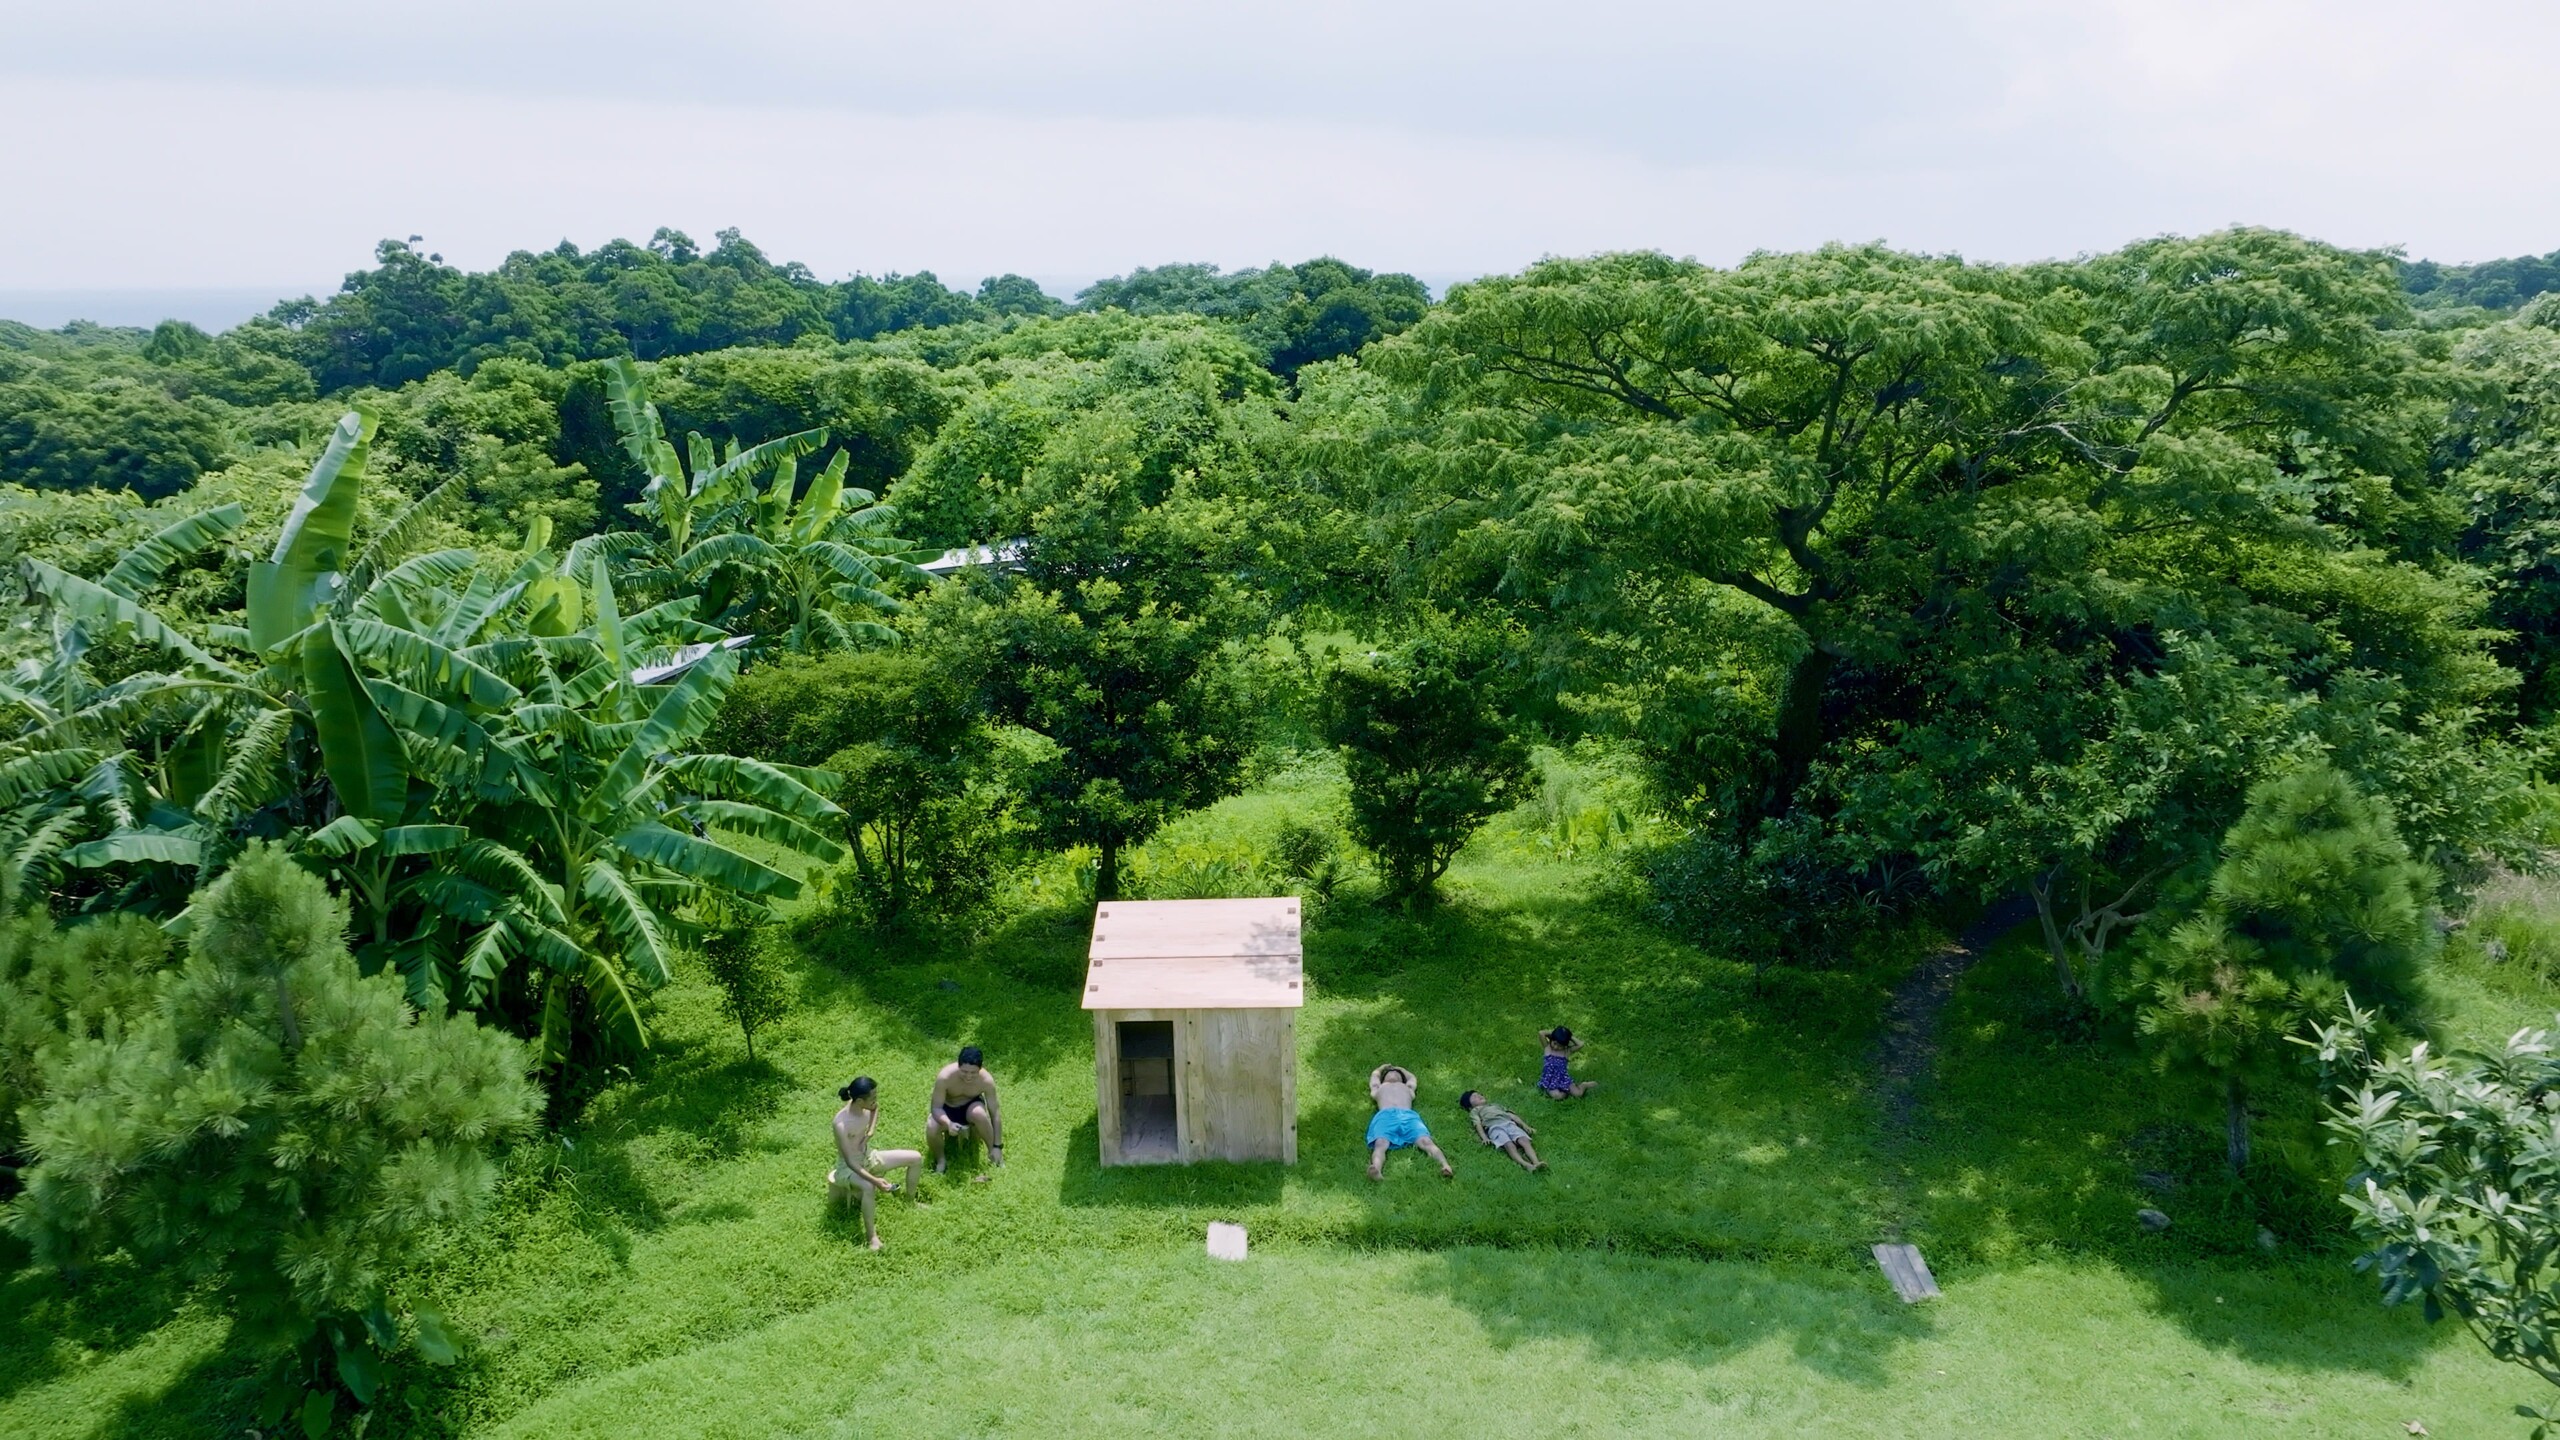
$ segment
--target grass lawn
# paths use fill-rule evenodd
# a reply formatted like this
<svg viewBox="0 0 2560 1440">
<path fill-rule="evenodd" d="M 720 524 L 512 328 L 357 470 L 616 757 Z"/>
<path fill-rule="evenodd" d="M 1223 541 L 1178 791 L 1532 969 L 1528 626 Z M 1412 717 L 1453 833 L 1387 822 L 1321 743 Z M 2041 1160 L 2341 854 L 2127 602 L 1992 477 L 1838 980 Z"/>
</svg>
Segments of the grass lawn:
<svg viewBox="0 0 2560 1440">
<path fill-rule="evenodd" d="M 1421 922 L 1342 903 L 1309 934 L 1310 1003 L 1301 1023 L 1301 1165 L 1097 1169 L 1088 1019 L 1076 1006 L 1087 912 L 1060 893 L 967 944 L 884 946 L 855 934 L 802 929 L 801 1006 L 748 1059 L 698 983 L 659 998 L 657 1057 L 596 1097 L 566 1136 L 520 1152 L 493 1218 L 433 1256 L 422 1289 L 475 1344 L 457 1370 L 414 1375 L 371 1433 L 928 1434 L 1536 1430 L 1979 1435 L 2343 1435 L 2503 1433 L 2538 1381 L 2488 1361 L 2466 1334 L 2384 1311 L 2313 1235 L 2258 1254 L 2254 1213 L 2135 1185 L 2144 1136 L 2165 1133 L 2149 1084 L 2123 1057 L 2044 1024 L 2039 954 L 2020 942 L 1993 952 L 1958 989 L 1917 1144 L 1882 1145 L 1868 1063 L 1893 961 L 1751 984 L 1749 970 L 1676 946 L 1645 925 L 1602 864 L 1557 857 L 1505 825 L 1461 861 L 1452 906 Z M 29 1273 L 0 1286 L 0 1436 L 239 1435 L 249 1366 L 217 1319 L 111 1265 L 72 1295 Z M 915 1144 L 930 1073 L 971 1040 L 1003 1081 L 1011 1163 L 983 1186 L 956 1175 L 882 1211 L 888 1254 L 872 1257 L 820 1197 L 835 1087 L 859 1070 L 882 1080 L 886 1143 Z M 1363 1179 L 1364 1076 L 1389 1059 L 1422 1076 L 1422 1110 L 1461 1167 L 1454 1185 L 1400 1153 L 1382 1186 Z M 1299 774 L 1186 821 L 1154 853 L 1237 844 L 1332 796 L 1322 776 Z M 1453 1097 L 1471 1085 L 1514 1105 L 1536 1125 L 1552 1170 L 1532 1177 L 1473 1144 Z M 1561 1021 L 1590 1037 L 1591 1100 L 1558 1107 L 1534 1096 L 1535 1029 Z M 1894 1303 L 1864 1251 L 1891 1224 L 1925 1246 L 1948 1298 L 1916 1309 Z M 2459 1016 L 2490 1029 L 2534 1003 L 2507 979 L 2458 974 L 2446 986 Z M 1256 1257 L 1224 1267 L 1198 1253 L 1207 1219 L 1245 1221 Z M 2157 1202 L 2180 1222 L 2162 1237 L 2140 1233 L 2131 1212 Z"/>
</svg>

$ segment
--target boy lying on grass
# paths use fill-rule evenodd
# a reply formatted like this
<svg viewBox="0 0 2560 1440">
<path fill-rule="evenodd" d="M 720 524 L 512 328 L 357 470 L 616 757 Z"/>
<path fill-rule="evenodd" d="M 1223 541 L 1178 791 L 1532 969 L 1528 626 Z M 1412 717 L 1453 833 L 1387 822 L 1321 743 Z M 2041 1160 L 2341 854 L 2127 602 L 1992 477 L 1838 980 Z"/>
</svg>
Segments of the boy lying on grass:
<svg viewBox="0 0 2560 1440">
<path fill-rule="evenodd" d="M 1389 1149 L 1417 1146 L 1440 1166 L 1442 1178 L 1453 1178 L 1454 1171 L 1412 1106 L 1419 1084 L 1407 1070 L 1391 1064 L 1378 1067 L 1371 1075 L 1369 1089 L 1378 1108 L 1367 1129 L 1367 1139 L 1372 1154 L 1367 1176 L 1374 1181 L 1381 1180 L 1384 1161 Z"/>
<path fill-rule="evenodd" d="M 1477 1091 L 1469 1090 L 1460 1097 L 1459 1104 L 1467 1112 L 1480 1142 L 1496 1147 L 1524 1168 L 1533 1172 L 1544 1168 L 1529 1138 L 1536 1132 L 1515 1114 Z"/>
</svg>

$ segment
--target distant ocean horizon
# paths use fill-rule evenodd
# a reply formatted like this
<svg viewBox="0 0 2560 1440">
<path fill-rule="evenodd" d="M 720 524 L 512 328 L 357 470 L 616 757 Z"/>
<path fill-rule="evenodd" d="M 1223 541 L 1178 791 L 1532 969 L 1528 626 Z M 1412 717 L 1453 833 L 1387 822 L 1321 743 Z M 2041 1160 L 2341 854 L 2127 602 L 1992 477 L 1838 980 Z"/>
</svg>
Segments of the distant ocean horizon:
<svg viewBox="0 0 2560 1440">
<path fill-rule="evenodd" d="M 166 319 L 185 320 L 207 331 L 223 331 L 261 314 L 283 300 L 307 295 L 325 297 L 340 288 L 334 280 L 320 285 L 248 287 L 172 287 L 33 290 L 0 289 L 0 320 L 12 320 L 43 330 L 57 330 L 79 320 L 110 327 L 151 328 Z"/>
</svg>

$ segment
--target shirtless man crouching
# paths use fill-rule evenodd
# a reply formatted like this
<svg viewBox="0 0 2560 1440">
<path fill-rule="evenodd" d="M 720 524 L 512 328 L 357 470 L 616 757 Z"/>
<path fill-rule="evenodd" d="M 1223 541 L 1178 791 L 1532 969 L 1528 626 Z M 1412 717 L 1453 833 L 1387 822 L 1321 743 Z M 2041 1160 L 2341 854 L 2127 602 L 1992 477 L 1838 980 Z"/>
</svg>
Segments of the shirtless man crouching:
<svg viewBox="0 0 2560 1440">
<path fill-rule="evenodd" d="M 971 1044 L 960 1049 L 956 1061 L 940 1070 L 928 1098 L 927 1145 L 934 1173 L 944 1173 L 947 1163 L 945 1141 L 974 1132 L 985 1145 L 991 1165 L 1003 1165 L 1002 1134 L 996 1082 L 984 1067 L 981 1048 Z M 982 1183 L 990 1178 L 982 1173 L 972 1183 Z"/>
</svg>

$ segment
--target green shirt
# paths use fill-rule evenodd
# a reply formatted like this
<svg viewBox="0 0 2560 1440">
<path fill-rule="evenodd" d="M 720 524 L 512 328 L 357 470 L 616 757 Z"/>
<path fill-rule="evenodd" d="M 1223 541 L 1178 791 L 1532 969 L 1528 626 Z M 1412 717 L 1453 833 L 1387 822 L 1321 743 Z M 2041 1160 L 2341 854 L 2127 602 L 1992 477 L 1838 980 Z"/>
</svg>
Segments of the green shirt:
<svg viewBox="0 0 2560 1440">
<path fill-rule="evenodd" d="M 1520 1123 L 1516 1115 L 1497 1103 L 1486 1101 L 1469 1112 L 1474 1119 L 1488 1128 L 1498 1120 L 1511 1120 L 1516 1124 Z"/>
</svg>

